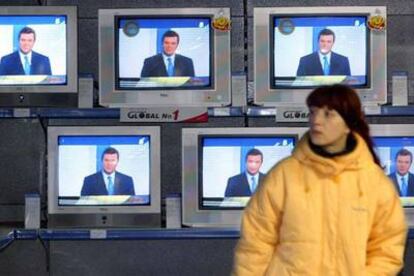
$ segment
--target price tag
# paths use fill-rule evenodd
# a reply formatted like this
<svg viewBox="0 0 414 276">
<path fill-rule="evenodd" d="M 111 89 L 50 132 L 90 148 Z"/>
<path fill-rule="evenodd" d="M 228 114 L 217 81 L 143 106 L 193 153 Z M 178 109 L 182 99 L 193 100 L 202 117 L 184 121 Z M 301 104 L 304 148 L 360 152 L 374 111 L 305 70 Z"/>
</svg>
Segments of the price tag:
<svg viewBox="0 0 414 276">
<path fill-rule="evenodd" d="M 381 106 L 365 106 L 364 109 L 364 113 L 367 115 L 380 115 L 381 113 Z"/>
<path fill-rule="evenodd" d="M 214 116 L 230 116 L 230 108 L 225 107 L 223 108 L 213 108 L 213 112 Z"/>
<path fill-rule="evenodd" d="M 28 108 L 14 108 L 13 111 L 13 116 L 16 118 L 30 117 L 30 109 Z"/>
<path fill-rule="evenodd" d="M 91 229 L 90 232 L 90 239 L 106 239 L 107 237 L 107 231 L 103 229 Z"/>
</svg>

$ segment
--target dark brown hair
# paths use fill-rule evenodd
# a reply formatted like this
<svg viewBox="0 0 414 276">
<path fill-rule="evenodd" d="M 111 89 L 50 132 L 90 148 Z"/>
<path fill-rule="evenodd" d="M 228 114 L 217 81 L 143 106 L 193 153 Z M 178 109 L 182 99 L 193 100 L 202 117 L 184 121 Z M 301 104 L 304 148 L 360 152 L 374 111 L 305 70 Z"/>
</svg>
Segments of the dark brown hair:
<svg viewBox="0 0 414 276">
<path fill-rule="evenodd" d="M 116 154 L 117 156 L 118 161 L 119 159 L 119 154 L 118 150 L 114 149 L 116 148 L 109 147 L 105 149 L 102 154 L 101 159 L 102 160 L 103 160 L 105 155 L 108 154 Z"/>
<path fill-rule="evenodd" d="M 328 29 L 324 28 L 326 29 L 321 30 L 318 35 L 318 41 L 319 41 L 321 36 L 325 36 L 332 35 L 333 37 L 333 41 L 335 41 L 335 34 L 332 30 Z"/>
<path fill-rule="evenodd" d="M 246 155 L 245 160 L 246 162 L 248 157 L 249 156 L 261 156 L 261 160 L 263 163 L 263 153 L 259 150 L 255 148 L 253 148 L 249 150 Z"/>
<path fill-rule="evenodd" d="M 381 167 L 380 161 L 374 150 L 373 142 L 369 133 L 369 127 L 365 120 L 365 117 L 362 109 L 360 100 L 355 90 L 346 85 L 334 84 L 336 85 L 324 86 L 317 88 L 311 92 L 307 98 L 306 103 L 308 107 L 316 107 L 321 108 L 326 106 L 327 108 L 336 110 L 341 116 L 350 130 L 359 134 L 365 141 L 373 157 L 375 163 Z"/>
<path fill-rule="evenodd" d="M 34 40 L 36 40 L 36 35 L 35 31 L 31 28 L 26 26 L 27 27 L 22 28 L 19 33 L 18 36 L 19 41 L 22 34 L 33 34 L 34 36 Z"/>
<path fill-rule="evenodd" d="M 177 44 L 179 44 L 180 38 L 178 33 L 174 31 L 170 30 L 169 30 L 165 32 L 162 37 L 162 42 L 164 42 L 164 39 L 167 37 L 177 37 Z"/>
<path fill-rule="evenodd" d="M 413 158 L 413 157 L 412 153 L 408 150 L 404 148 L 403 148 L 399 150 L 396 155 L 395 158 L 396 160 L 398 157 L 399 156 L 410 156 L 410 163 L 412 162 Z"/>
</svg>

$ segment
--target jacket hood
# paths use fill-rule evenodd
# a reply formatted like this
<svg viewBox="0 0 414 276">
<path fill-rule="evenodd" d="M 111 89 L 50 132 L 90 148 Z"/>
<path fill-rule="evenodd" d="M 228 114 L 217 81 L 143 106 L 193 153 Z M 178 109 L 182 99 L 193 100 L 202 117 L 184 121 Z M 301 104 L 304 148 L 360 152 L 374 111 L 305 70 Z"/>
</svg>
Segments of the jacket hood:
<svg viewBox="0 0 414 276">
<path fill-rule="evenodd" d="M 352 135 L 356 138 L 356 146 L 353 151 L 344 155 L 337 156 L 332 158 L 324 157 L 315 153 L 310 147 L 309 142 L 309 132 L 307 132 L 300 140 L 293 153 L 293 157 L 302 163 L 315 169 L 319 173 L 328 177 L 337 175 L 346 170 L 358 170 L 375 164 L 372 156 L 365 142 L 361 136 L 353 131 Z"/>
</svg>

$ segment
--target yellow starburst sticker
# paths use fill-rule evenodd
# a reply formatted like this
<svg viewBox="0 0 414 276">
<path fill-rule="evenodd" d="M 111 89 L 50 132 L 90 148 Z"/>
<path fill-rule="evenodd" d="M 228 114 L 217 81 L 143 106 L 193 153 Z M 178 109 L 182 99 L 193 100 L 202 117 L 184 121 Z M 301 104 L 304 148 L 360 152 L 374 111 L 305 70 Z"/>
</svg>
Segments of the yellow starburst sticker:
<svg viewBox="0 0 414 276">
<path fill-rule="evenodd" d="M 229 31 L 231 27 L 231 20 L 227 17 L 221 15 L 221 16 L 214 18 L 212 25 L 214 29 L 222 31 Z"/>
<path fill-rule="evenodd" d="M 380 15 L 376 15 L 370 17 L 367 24 L 370 29 L 373 30 L 377 30 L 379 31 L 385 29 L 386 25 L 386 21 L 384 17 Z"/>
</svg>

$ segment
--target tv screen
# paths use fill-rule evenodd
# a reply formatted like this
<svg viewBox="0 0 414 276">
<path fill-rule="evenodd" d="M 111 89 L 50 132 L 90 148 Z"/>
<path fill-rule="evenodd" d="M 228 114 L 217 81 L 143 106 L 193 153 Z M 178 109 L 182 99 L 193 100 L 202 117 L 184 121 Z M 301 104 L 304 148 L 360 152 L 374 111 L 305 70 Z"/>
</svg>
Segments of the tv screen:
<svg viewBox="0 0 414 276">
<path fill-rule="evenodd" d="M 89 205 L 95 206 L 108 205 L 150 205 L 150 194 L 150 136 L 146 135 L 124 136 L 109 135 L 99 136 L 69 136 L 63 135 L 58 137 L 59 167 L 59 187 L 58 206 Z"/>
<path fill-rule="evenodd" d="M 32 107 L 53 106 L 72 107 L 77 105 L 78 80 L 77 61 L 77 6 L 12 6 L 8 7 L 4 6 L 0 8 L 0 38 L 1 42 L 0 49 L 0 106 L 23 106 Z"/>
<path fill-rule="evenodd" d="M 242 209 L 247 203 L 257 187 L 262 183 L 267 172 L 278 162 L 282 159 L 290 155 L 296 142 L 297 137 L 292 135 L 265 135 L 249 136 L 243 135 L 239 136 L 233 135 L 227 136 L 207 136 L 201 137 L 200 146 L 202 150 L 200 164 L 201 166 L 199 179 L 200 181 L 200 208 L 203 209 L 237 208 Z"/>
<path fill-rule="evenodd" d="M 99 9 L 99 30 L 100 104 L 104 106 L 117 107 L 127 107 L 198 106 L 202 107 L 227 106 L 231 103 L 231 57 L 230 30 L 218 30 L 214 28 L 216 19 L 222 17 L 230 19 L 230 8 L 161 8 L 159 9 Z"/>
<path fill-rule="evenodd" d="M 398 191 L 404 207 L 414 207 L 414 166 L 412 163 L 412 156 L 414 153 L 414 136 L 405 136 L 395 137 L 389 136 L 387 137 L 375 136 L 373 140 L 374 140 L 376 151 L 380 159 L 385 172 L 390 178 Z M 407 186 L 403 188 L 403 181 Z"/>
<path fill-rule="evenodd" d="M 390 178 L 396 190 L 400 197 L 402 205 L 404 208 L 407 222 L 410 227 L 414 227 L 414 167 L 412 161 L 413 161 L 414 147 L 414 125 L 410 124 L 371 124 L 370 129 L 373 139 L 376 152 L 380 160 L 385 172 Z"/>
<path fill-rule="evenodd" d="M 46 15 L 26 16 L 0 15 L 0 39 L 2 42 L 0 49 L 0 85 L 63 85 L 67 83 L 67 57 L 66 53 L 67 49 L 67 25 L 67 15 Z"/>
<path fill-rule="evenodd" d="M 125 17 L 119 16 L 117 19 L 117 77 L 116 84 L 119 89 L 133 89 L 137 88 L 148 89 L 161 89 L 210 88 L 212 83 L 211 78 L 211 71 L 213 59 L 212 54 L 212 45 L 214 45 L 211 29 L 211 17 L 151 17 Z M 136 51 L 139 44 L 140 50 Z"/>
<path fill-rule="evenodd" d="M 266 174 L 280 160 L 290 155 L 298 139 L 308 130 L 304 127 L 282 127 L 266 128 L 234 127 L 232 128 L 184 128 L 182 132 L 182 216 L 183 224 L 192 227 L 222 227 L 239 228 L 242 213 L 251 196 L 263 181 Z"/>
<path fill-rule="evenodd" d="M 288 16 L 278 15 L 272 17 L 273 25 L 273 59 L 273 76 L 271 84 L 273 88 L 314 87 L 327 84 L 340 83 L 356 87 L 369 87 L 369 66 L 370 62 L 369 45 L 370 32 L 367 26 L 368 16 L 329 16 L 325 15 L 303 16 Z"/>
<path fill-rule="evenodd" d="M 68 126 L 54 126 L 48 128 L 48 201 L 49 225 L 55 227 L 136 227 L 147 226 L 156 227 L 160 226 L 160 127 L 89 126 L 74 127 Z"/>
<path fill-rule="evenodd" d="M 376 6 L 358 6 L 354 7 L 336 6 L 327 7 L 262 7 L 254 8 L 254 77 L 255 91 L 253 100 L 255 104 L 267 106 L 303 106 L 308 95 L 313 89 L 319 86 L 339 83 L 351 86 L 357 91 L 364 106 L 375 106 L 387 102 L 386 68 L 386 29 L 382 26 L 374 26 L 372 18 L 386 22 L 386 7 Z"/>
</svg>

